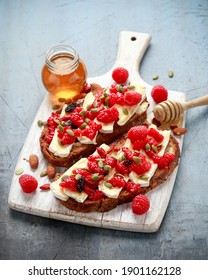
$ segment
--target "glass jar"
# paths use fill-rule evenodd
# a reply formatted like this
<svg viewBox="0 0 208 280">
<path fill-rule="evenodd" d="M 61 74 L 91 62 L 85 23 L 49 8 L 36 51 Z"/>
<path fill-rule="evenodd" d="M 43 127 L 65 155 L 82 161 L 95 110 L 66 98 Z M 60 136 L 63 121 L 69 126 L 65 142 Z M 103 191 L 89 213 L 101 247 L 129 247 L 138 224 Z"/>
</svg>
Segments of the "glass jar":
<svg viewBox="0 0 208 280">
<path fill-rule="evenodd" d="M 80 60 L 77 52 L 72 46 L 62 45 L 58 45 L 51 48 L 47 51 L 46 56 L 45 63 L 42 70 L 42 81 L 44 86 L 48 92 L 54 95 L 58 98 L 64 98 L 68 99 L 80 94 L 80 93 L 86 85 L 87 73 L 86 67 L 82 60 Z"/>
</svg>

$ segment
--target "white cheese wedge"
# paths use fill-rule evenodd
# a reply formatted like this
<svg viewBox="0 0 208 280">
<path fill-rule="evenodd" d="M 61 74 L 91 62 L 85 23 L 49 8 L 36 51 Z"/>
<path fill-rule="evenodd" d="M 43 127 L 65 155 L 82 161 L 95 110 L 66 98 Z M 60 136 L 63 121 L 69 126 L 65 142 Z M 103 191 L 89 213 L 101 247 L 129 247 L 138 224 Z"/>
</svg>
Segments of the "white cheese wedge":
<svg viewBox="0 0 208 280">
<path fill-rule="evenodd" d="M 101 124 L 102 125 L 102 129 L 99 131 L 102 133 L 107 133 L 105 134 L 109 133 L 113 133 L 114 123 L 115 122 L 107 123 L 100 122 L 96 119 L 94 120 L 97 124 Z"/>
<path fill-rule="evenodd" d="M 96 132 L 96 134 L 94 138 L 92 140 L 85 136 L 77 137 L 78 141 L 83 144 L 97 144 L 96 140 L 98 132 Z"/>
<path fill-rule="evenodd" d="M 80 193 L 76 192 L 71 192 L 74 194 L 70 194 L 70 192 L 64 188 L 63 188 L 59 185 L 62 181 L 62 179 L 63 177 L 72 175 L 73 170 L 80 168 L 87 168 L 87 160 L 86 158 L 82 158 L 71 167 L 57 180 L 50 184 L 50 188 L 54 195 L 55 196 L 60 199 L 64 201 L 67 201 L 70 196 L 79 202 L 81 198 L 80 197 Z M 82 199 L 86 196 L 85 200 L 87 197 L 87 193 L 86 195 L 83 191 L 82 194 Z"/>
<path fill-rule="evenodd" d="M 77 202 L 82 203 L 87 199 L 88 195 L 84 192 L 82 191 L 81 193 L 77 192 L 71 191 L 68 189 L 64 188 L 64 192 L 67 196 L 72 198 L 76 200 Z"/>
<path fill-rule="evenodd" d="M 102 184 L 99 186 L 99 190 L 103 192 L 107 197 L 112 198 L 117 198 L 122 190 L 122 188 L 115 188 L 117 187 L 110 188 L 106 186 L 104 185 L 106 184 Z"/>
<path fill-rule="evenodd" d="M 51 142 L 49 146 L 49 150 L 53 153 L 54 153 L 55 156 L 63 157 L 67 157 L 69 154 L 71 150 L 73 145 L 72 144 L 70 145 L 64 145 L 60 144 L 59 139 L 57 135 L 58 134 L 58 130 L 56 128 L 55 133 Z"/>
<path fill-rule="evenodd" d="M 94 94 L 91 92 L 89 92 L 85 97 L 83 105 L 83 109 L 86 110 L 87 110 L 88 106 L 92 104 L 94 102 L 95 98 Z"/>
</svg>

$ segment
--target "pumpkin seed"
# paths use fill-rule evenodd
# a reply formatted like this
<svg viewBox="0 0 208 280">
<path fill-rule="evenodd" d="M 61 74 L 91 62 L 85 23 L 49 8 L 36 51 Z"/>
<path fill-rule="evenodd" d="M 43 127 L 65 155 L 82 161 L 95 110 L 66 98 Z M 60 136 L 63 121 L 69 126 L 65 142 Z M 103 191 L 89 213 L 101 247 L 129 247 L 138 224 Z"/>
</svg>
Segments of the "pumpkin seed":
<svg viewBox="0 0 208 280">
<path fill-rule="evenodd" d="M 91 120 L 89 118 L 85 118 L 84 122 L 85 120 L 85 123 L 89 124 L 87 123 Z"/>
<path fill-rule="evenodd" d="M 45 170 L 40 173 L 40 177 L 45 177 L 47 175 L 47 171 Z"/>
<path fill-rule="evenodd" d="M 130 85 L 126 87 L 131 90 L 135 89 L 135 86 L 134 85 Z"/>
<path fill-rule="evenodd" d="M 67 134 L 71 135 L 69 136 L 74 136 L 74 134 L 73 130 L 69 129 L 65 131 L 67 132 Z"/>
<path fill-rule="evenodd" d="M 24 171 L 23 168 L 19 168 L 15 170 L 15 174 L 17 175 L 21 175 Z"/>
<path fill-rule="evenodd" d="M 158 150 L 157 146 L 153 145 L 152 146 L 152 150 L 156 152 L 158 152 Z"/>
<path fill-rule="evenodd" d="M 58 126 L 58 129 L 62 132 L 64 132 L 64 128 L 60 123 Z"/>
<path fill-rule="evenodd" d="M 157 80 L 159 77 L 159 75 L 153 75 L 152 79 L 155 80 Z"/>
<path fill-rule="evenodd" d="M 82 129 L 86 128 L 87 124 L 84 122 L 80 127 L 80 129 Z"/>
<path fill-rule="evenodd" d="M 148 142 L 145 146 L 145 149 L 149 151 L 151 148 Z"/>
<path fill-rule="evenodd" d="M 169 78 L 173 78 L 174 77 L 174 73 L 171 69 L 168 73 Z"/>
<path fill-rule="evenodd" d="M 79 113 L 81 116 L 86 116 L 86 112 L 87 111 L 83 110 Z"/>
<path fill-rule="evenodd" d="M 126 115 L 130 114 L 129 113 L 127 109 L 128 108 L 123 108 L 123 113 Z"/>
<path fill-rule="evenodd" d="M 103 167 L 104 171 L 110 171 L 111 167 L 110 165 L 104 165 Z"/>
<path fill-rule="evenodd" d="M 143 175 L 139 177 L 143 180 L 148 180 L 150 178 L 146 175 Z"/>
<path fill-rule="evenodd" d="M 111 189 L 113 188 L 113 185 L 110 183 L 106 182 L 105 185 L 107 187 Z"/>
<path fill-rule="evenodd" d="M 124 86 L 118 85 L 116 87 L 119 92 L 123 93 L 125 91 L 123 87 Z"/>
<path fill-rule="evenodd" d="M 141 159 L 139 157 L 135 156 L 133 156 L 133 161 L 138 164 L 142 163 L 141 162 Z"/>
<path fill-rule="evenodd" d="M 99 173 L 96 173 L 92 175 L 91 178 L 93 181 L 98 181 L 100 178 L 98 174 Z"/>
<path fill-rule="evenodd" d="M 40 120 L 39 119 L 37 123 L 39 127 L 45 126 L 47 123 L 47 122 Z"/>
<path fill-rule="evenodd" d="M 91 113 L 97 113 L 99 109 L 97 108 L 93 108 L 92 110 L 91 108 Z"/>
<path fill-rule="evenodd" d="M 75 177 L 76 180 L 80 180 L 82 176 L 80 174 L 76 174 Z"/>
<path fill-rule="evenodd" d="M 99 161 L 98 164 L 99 167 L 102 168 L 104 166 L 103 161 Z"/>
</svg>

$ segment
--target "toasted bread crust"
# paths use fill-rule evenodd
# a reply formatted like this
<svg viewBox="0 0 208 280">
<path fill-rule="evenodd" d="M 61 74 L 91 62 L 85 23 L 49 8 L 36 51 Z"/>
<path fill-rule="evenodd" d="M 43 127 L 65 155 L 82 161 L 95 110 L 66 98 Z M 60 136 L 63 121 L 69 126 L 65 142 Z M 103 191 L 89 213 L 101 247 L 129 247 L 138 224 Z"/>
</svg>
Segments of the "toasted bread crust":
<svg viewBox="0 0 208 280">
<path fill-rule="evenodd" d="M 83 157 L 87 157 L 95 151 L 96 147 L 97 147 L 104 143 L 109 144 L 121 137 L 124 134 L 128 132 L 130 128 L 139 125 L 143 124 L 145 121 L 147 116 L 146 112 L 145 112 L 140 115 L 134 114 L 131 118 L 125 125 L 121 126 L 120 126 L 116 123 L 114 124 L 114 128 L 113 133 L 109 134 L 105 134 L 99 132 L 96 139 L 97 143 L 96 145 L 92 144 L 82 144 L 78 142 L 74 145 L 70 153 L 67 157 L 62 158 L 54 155 L 49 149 L 49 144 L 45 139 L 49 133 L 47 125 L 45 128 L 44 128 L 40 137 L 40 145 L 42 153 L 46 160 L 50 163 L 57 166 L 67 167 L 67 168 L 71 166 L 81 158 Z M 147 102 L 146 99 L 145 102 Z"/>
<path fill-rule="evenodd" d="M 62 203 L 61 204 L 70 209 L 79 212 L 106 212 L 111 210 L 115 208 L 119 205 L 124 203 L 131 202 L 136 195 L 140 194 L 144 194 L 159 186 L 167 180 L 179 162 L 180 156 L 180 149 L 177 140 L 171 135 L 169 142 L 165 152 L 169 152 L 174 153 L 175 157 L 174 161 L 169 164 L 168 169 L 160 169 L 158 168 L 153 176 L 150 181 L 150 185 L 147 187 L 142 187 L 138 192 L 134 193 L 129 193 L 126 189 L 122 190 L 118 198 L 110 198 L 106 197 L 99 200 L 93 201 L 86 199 L 83 203 L 79 203 L 70 197 L 67 201 L 58 200 Z"/>
</svg>

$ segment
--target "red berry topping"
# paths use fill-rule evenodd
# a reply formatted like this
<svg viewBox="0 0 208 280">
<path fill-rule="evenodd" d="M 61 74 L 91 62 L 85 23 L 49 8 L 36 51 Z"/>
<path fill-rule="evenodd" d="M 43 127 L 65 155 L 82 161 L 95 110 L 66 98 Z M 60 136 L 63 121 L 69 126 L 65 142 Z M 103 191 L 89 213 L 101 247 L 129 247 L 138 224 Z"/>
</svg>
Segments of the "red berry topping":
<svg viewBox="0 0 208 280">
<path fill-rule="evenodd" d="M 142 175 L 149 171 L 151 167 L 151 163 L 148 161 L 143 161 L 143 162 L 138 164 L 134 162 L 130 167 L 130 171 L 132 171 L 136 173 L 138 175 Z"/>
<path fill-rule="evenodd" d="M 139 151 L 145 147 L 146 141 L 144 140 L 136 140 L 133 144 L 133 149 Z"/>
<path fill-rule="evenodd" d="M 23 192 L 27 193 L 31 193 L 35 191 L 37 189 L 38 185 L 38 183 L 36 179 L 32 176 L 28 174 L 24 174 L 20 176 L 19 181 L 21 187 L 23 191 Z"/>
<path fill-rule="evenodd" d="M 152 137 L 159 143 L 161 143 L 163 141 L 164 137 L 163 135 L 158 132 L 158 131 L 153 128 L 150 128 L 148 132 L 148 135 Z"/>
<path fill-rule="evenodd" d="M 124 188 L 126 184 L 126 181 L 120 176 L 115 176 L 111 179 L 107 181 L 114 187 L 120 188 Z"/>
<path fill-rule="evenodd" d="M 134 184 L 134 183 L 130 181 L 126 183 L 126 190 L 131 193 L 135 193 L 141 190 L 140 185 L 141 184 Z"/>
<path fill-rule="evenodd" d="M 121 162 L 117 161 L 116 164 L 116 171 L 121 174 L 124 175 L 125 175 L 129 174 L 129 170 L 128 166 L 126 166 L 124 162 Z"/>
<path fill-rule="evenodd" d="M 134 106 L 138 104 L 141 100 L 142 99 L 142 95 L 137 92 L 133 91 L 127 91 L 124 96 L 124 101 L 126 105 L 130 106 Z"/>
<path fill-rule="evenodd" d="M 150 207 L 150 203 L 148 199 L 145 195 L 141 194 L 139 195 L 138 195 L 133 199 L 132 204 L 132 210 L 134 214 L 141 215 L 145 214 L 149 209 Z"/>
<path fill-rule="evenodd" d="M 114 69 L 112 73 L 112 77 L 116 83 L 120 84 L 124 84 L 127 80 L 129 76 L 128 70 L 122 67 L 117 67 L 119 68 Z"/>
<path fill-rule="evenodd" d="M 87 195 L 88 193 L 88 197 L 90 200 L 94 200 L 93 201 L 102 199 L 104 196 L 104 194 L 99 190 L 95 190 L 91 188 L 87 185 L 85 185 L 84 187 L 84 191 Z"/>
<path fill-rule="evenodd" d="M 170 162 L 174 160 L 175 159 L 175 155 L 171 153 L 167 153 L 165 154 L 161 157 L 158 159 L 157 164 L 158 162 L 158 167 L 162 169 L 167 169 Z"/>
<path fill-rule="evenodd" d="M 147 127 L 143 125 L 139 126 L 137 126 L 130 129 L 128 133 L 128 137 L 131 141 L 133 143 L 137 140 L 143 140 L 147 137 L 148 131 Z"/>
<path fill-rule="evenodd" d="M 104 123 L 110 123 L 116 121 L 117 121 L 118 117 L 119 117 L 119 113 L 117 109 L 118 108 L 112 107 L 111 108 L 104 110 L 99 113 L 97 117 L 97 120 Z"/>
<path fill-rule="evenodd" d="M 116 159 L 112 157 L 108 156 L 107 156 L 104 162 L 106 163 L 104 164 L 111 166 L 112 168 L 116 166 Z"/>
<path fill-rule="evenodd" d="M 162 102 L 166 100 L 167 100 L 168 96 L 168 92 L 166 88 L 161 85 L 156 85 L 152 88 L 151 95 L 152 97 L 155 102 L 158 103 Z"/>
<path fill-rule="evenodd" d="M 45 190 L 50 190 L 50 184 L 48 183 L 44 184 L 39 187 L 41 190 L 47 191 Z"/>
<path fill-rule="evenodd" d="M 65 177 L 67 178 L 59 184 L 61 187 L 69 189 L 71 191 L 72 191 L 76 192 L 77 190 L 77 181 L 74 176 L 67 176 L 69 177 Z"/>
</svg>

